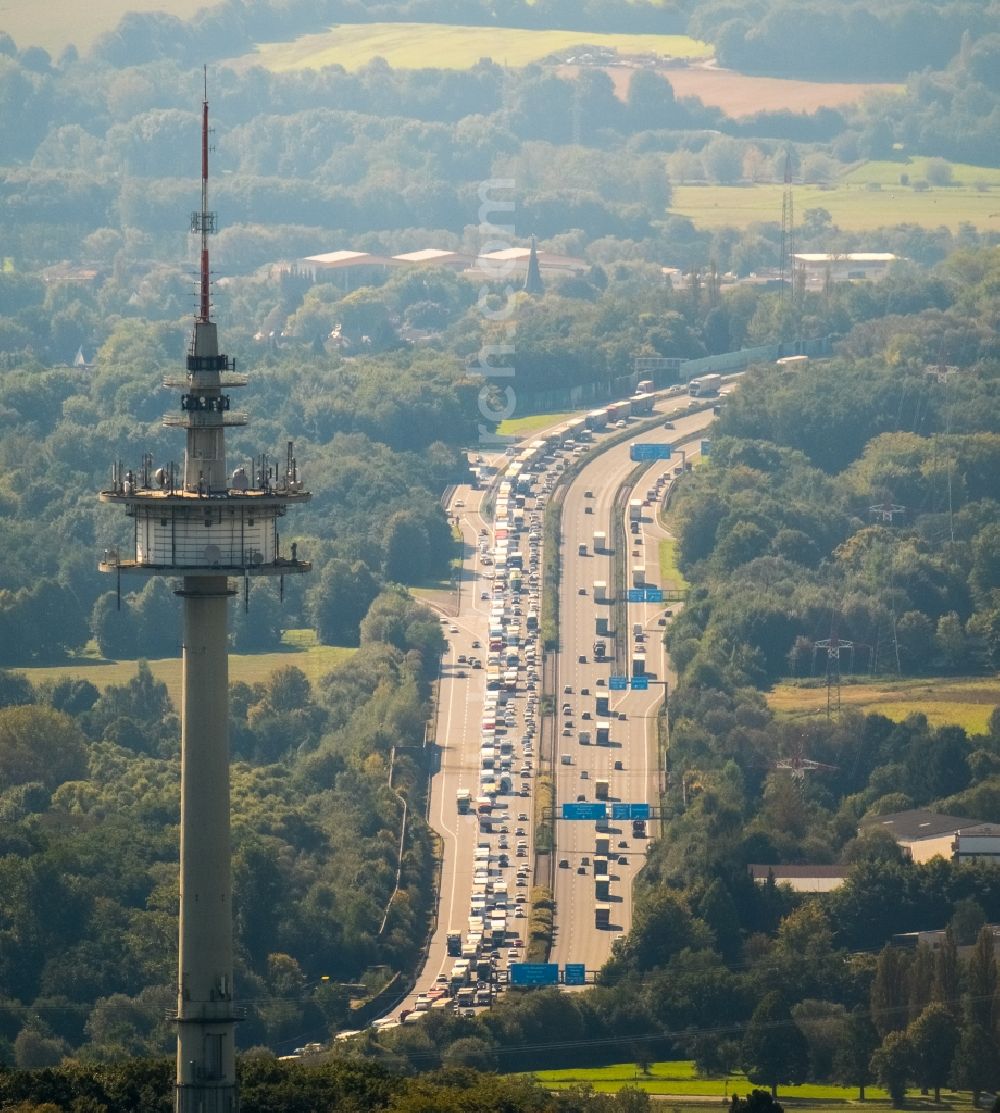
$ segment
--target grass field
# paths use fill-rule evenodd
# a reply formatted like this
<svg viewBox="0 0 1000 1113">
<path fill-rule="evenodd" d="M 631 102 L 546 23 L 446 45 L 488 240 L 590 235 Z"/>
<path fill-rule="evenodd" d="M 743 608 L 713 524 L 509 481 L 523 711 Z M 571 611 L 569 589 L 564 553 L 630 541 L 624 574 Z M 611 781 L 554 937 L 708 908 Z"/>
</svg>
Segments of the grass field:
<svg viewBox="0 0 1000 1113">
<path fill-rule="evenodd" d="M 884 188 L 898 186 L 901 174 L 907 174 L 911 183 L 926 178 L 929 158 L 906 158 L 898 161 L 868 161 L 846 173 L 841 180 L 847 184 L 864 186 L 868 183 L 879 182 Z M 967 164 L 953 163 L 951 167 L 954 182 L 961 187 L 975 187 L 981 183 L 995 189 L 1000 189 L 1000 169 Z"/>
<path fill-rule="evenodd" d="M 498 427 L 497 434 L 507 436 L 523 436 L 536 430 L 557 424 L 577 415 L 574 413 L 545 413 L 504 420 Z"/>
<path fill-rule="evenodd" d="M 659 584 L 663 589 L 676 590 L 687 590 L 689 585 L 677 566 L 676 559 L 677 542 L 672 539 L 666 539 L 658 542 Z"/>
<path fill-rule="evenodd" d="M 350 657 L 356 650 L 349 648 L 313 645 L 295 647 L 290 645 L 287 651 L 258 654 L 231 654 L 229 658 L 229 676 L 231 681 L 242 681 L 250 684 L 266 680 L 274 670 L 290 665 L 300 668 L 314 684 L 327 673 Z M 109 685 L 126 683 L 136 674 L 137 662 L 130 660 L 111 662 L 82 658 L 64 665 L 16 670 L 24 673 L 34 684 L 67 676 L 88 680 L 100 689 Z M 181 691 L 181 658 L 153 659 L 148 662 L 154 676 L 165 683 L 174 706 L 179 710 Z"/>
<path fill-rule="evenodd" d="M 575 31 L 559 31 L 415 23 L 340 24 L 325 32 L 303 36 L 293 42 L 260 44 L 256 52 L 230 62 L 236 68 L 257 64 L 278 72 L 338 64 L 349 70 L 358 69 L 378 55 L 395 68 L 429 68 L 468 69 L 485 56 L 508 66 L 522 66 L 556 52 L 584 43 L 616 49 L 622 53 L 655 53 L 664 57 L 693 59 L 711 57 L 712 46 L 683 36 L 603 34 Z"/>
<path fill-rule="evenodd" d="M 614 1092 L 627 1085 L 637 1087 L 652 1095 L 659 1094 L 704 1098 L 714 1096 L 721 1100 L 735 1093 L 745 1093 L 754 1087 L 741 1073 L 734 1073 L 727 1079 L 705 1079 L 697 1076 L 691 1061 L 668 1061 L 652 1064 L 646 1073 L 634 1063 L 623 1063 L 601 1068 L 578 1068 L 533 1072 L 533 1076 L 546 1088 L 560 1089 L 586 1082 L 600 1092 Z M 779 1101 L 784 1102 L 791 1098 L 797 1109 L 804 1103 L 820 1105 L 825 1102 L 840 1103 L 857 1099 L 857 1089 L 822 1085 L 802 1085 L 779 1087 Z M 888 1098 L 884 1091 L 871 1087 L 866 1092 L 868 1097 L 876 1100 Z"/>
<path fill-rule="evenodd" d="M 991 712 L 1000 704 L 1000 678 L 927 679 L 897 680 L 885 679 L 841 684 L 841 706 L 879 714 L 898 721 L 914 713 L 923 713 L 933 726 L 958 725 L 970 733 L 985 733 Z M 775 712 L 793 718 L 812 718 L 826 715 L 827 693 L 825 684 L 817 683 L 813 688 L 787 683 L 778 685 L 768 694 L 768 703 Z"/>
<path fill-rule="evenodd" d="M 965 221 L 982 230 L 1000 231 L 1000 197 L 990 192 L 981 192 L 970 186 L 941 188 L 919 193 L 908 187 L 883 188 L 879 191 L 869 191 L 863 184 L 844 182 L 826 190 L 814 185 L 794 185 L 793 196 L 797 223 L 808 209 L 823 208 L 829 211 L 834 224 L 845 231 L 863 231 L 905 223 L 931 228 L 942 226 L 955 230 Z M 728 225 L 743 228 L 755 222 L 781 223 L 783 184 L 767 183 L 750 186 L 678 185 L 673 188 L 671 214 L 689 217 L 698 228 L 715 228 Z"/>
<path fill-rule="evenodd" d="M 207 5 L 205 0 L 99 0 L 84 5 L 77 0 L 4 0 L 0 6 L 0 29 L 13 37 L 18 47 L 41 46 L 56 58 L 68 44 L 73 44 L 84 54 L 99 35 L 114 29 L 125 13 L 164 11 L 186 21 Z"/>
</svg>

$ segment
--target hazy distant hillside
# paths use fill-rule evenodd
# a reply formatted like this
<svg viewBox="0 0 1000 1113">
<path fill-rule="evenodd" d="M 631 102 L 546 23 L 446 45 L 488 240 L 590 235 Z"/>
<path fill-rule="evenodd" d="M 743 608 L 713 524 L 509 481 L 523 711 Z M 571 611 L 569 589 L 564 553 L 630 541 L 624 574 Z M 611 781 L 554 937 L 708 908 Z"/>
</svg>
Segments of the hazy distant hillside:
<svg viewBox="0 0 1000 1113">
<path fill-rule="evenodd" d="M 56 57 L 72 42 L 80 52 L 86 52 L 98 36 L 114 29 L 125 14 L 131 12 L 149 13 L 164 12 L 183 20 L 189 19 L 207 5 L 201 0 L 97 0 L 83 6 L 76 0 L 45 0 L 44 4 L 31 0 L 9 0 L 0 12 L 0 31 L 10 35 L 20 47 L 40 46 Z"/>
</svg>

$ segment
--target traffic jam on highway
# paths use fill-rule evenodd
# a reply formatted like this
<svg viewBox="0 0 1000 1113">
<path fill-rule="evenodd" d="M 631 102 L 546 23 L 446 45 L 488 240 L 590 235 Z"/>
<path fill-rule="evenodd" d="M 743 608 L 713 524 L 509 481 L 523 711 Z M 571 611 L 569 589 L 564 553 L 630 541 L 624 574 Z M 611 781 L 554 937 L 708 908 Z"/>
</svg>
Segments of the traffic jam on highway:
<svg viewBox="0 0 1000 1113">
<path fill-rule="evenodd" d="M 467 763 L 454 798 L 460 840 L 473 842 L 471 892 L 465 923 L 443 920 L 440 928 L 447 928 L 444 964 L 393 1023 L 413 1023 L 431 1011 L 456 1008 L 470 1014 L 489 1005 L 516 978 L 516 968 L 524 963 L 533 878 L 534 792 L 541 722 L 541 650 L 539 645 L 544 507 L 566 467 L 589 450 L 598 436 L 627 428 L 630 417 L 652 416 L 655 401 L 651 383 L 641 383 L 636 396 L 560 425 L 517 450 L 510 448 L 495 470 L 481 461 L 480 478 L 485 480 L 492 471 L 493 513 L 491 531 L 486 523 L 478 530 L 474 599 L 465 603 L 456 619 L 441 619 L 450 635 L 461 633 L 455 622 L 485 624 L 485 636 L 471 641 L 472 652 L 456 655 L 454 677 L 465 680 L 474 669 L 486 675 L 480 721 L 478 769 Z M 554 751 L 566 746 L 562 736 L 576 735 L 567 690 L 557 695 Z M 607 898 L 599 882 L 607 883 L 607 836 L 599 831 L 593 855 L 598 898 Z M 607 799 L 608 781 L 599 778 L 592 786 L 596 800 Z M 595 665 L 604 659 L 604 643 L 584 647 L 593 652 Z M 594 742 L 599 745 L 608 723 L 596 720 Z M 607 714 L 607 695 L 600 693 L 596 712 Z M 579 730 L 581 744 L 590 743 L 588 729 Z M 451 508 L 465 508 L 457 498 Z"/>
</svg>

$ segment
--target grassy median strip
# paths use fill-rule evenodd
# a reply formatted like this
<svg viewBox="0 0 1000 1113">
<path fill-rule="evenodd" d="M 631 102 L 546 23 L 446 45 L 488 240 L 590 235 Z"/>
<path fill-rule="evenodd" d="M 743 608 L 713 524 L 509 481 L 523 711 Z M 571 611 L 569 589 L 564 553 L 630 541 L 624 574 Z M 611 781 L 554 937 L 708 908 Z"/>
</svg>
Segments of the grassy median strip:
<svg viewBox="0 0 1000 1113">
<path fill-rule="evenodd" d="M 531 911 L 528 926 L 528 941 L 525 958 L 529 962 L 546 962 L 552 943 L 552 939 L 555 903 L 552 892 L 548 887 L 536 886 L 531 890 Z"/>
<path fill-rule="evenodd" d="M 544 516 L 543 537 L 543 573 L 542 577 L 541 638 L 544 652 L 557 652 L 559 644 L 559 600 L 562 496 L 551 500 Z"/>
</svg>

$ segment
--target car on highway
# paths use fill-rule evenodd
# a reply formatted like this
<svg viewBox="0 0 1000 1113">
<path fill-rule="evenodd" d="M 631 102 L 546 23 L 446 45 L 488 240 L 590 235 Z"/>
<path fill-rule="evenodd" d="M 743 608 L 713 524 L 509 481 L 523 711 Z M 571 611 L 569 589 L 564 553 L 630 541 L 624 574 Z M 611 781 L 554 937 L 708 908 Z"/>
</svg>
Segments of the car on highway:
<svg viewBox="0 0 1000 1113">
<path fill-rule="evenodd" d="M 586 654 L 580 654 L 578 657 L 578 663 L 583 664 L 587 663 L 587 658 Z"/>
<path fill-rule="evenodd" d="M 623 855 L 618 857 L 618 864 L 623 865 L 627 865 L 628 863 L 627 856 Z"/>
<path fill-rule="evenodd" d="M 449 625 L 449 633 L 459 633 L 459 628 L 455 625 Z"/>
</svg>

